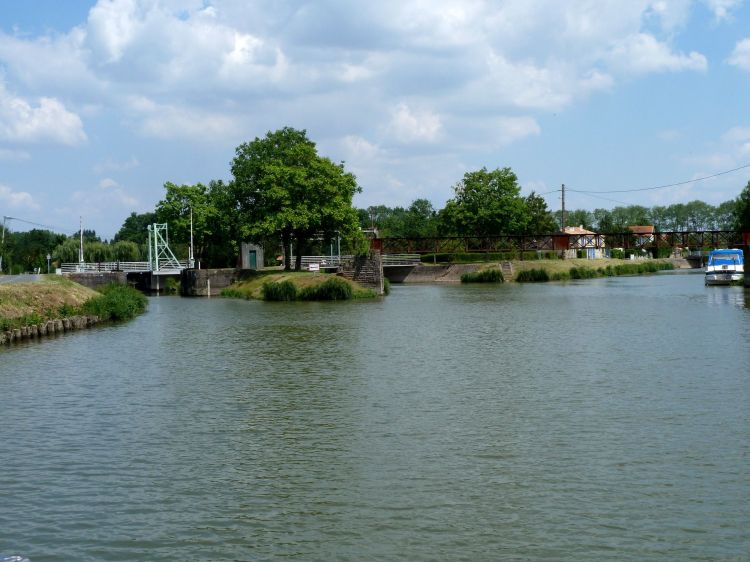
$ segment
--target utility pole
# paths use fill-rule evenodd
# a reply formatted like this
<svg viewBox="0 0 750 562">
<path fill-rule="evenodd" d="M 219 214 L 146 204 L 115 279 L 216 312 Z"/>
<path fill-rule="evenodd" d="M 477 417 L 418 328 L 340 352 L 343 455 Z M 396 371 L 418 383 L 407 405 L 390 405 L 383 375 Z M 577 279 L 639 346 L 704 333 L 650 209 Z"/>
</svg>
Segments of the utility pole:
<svg viewBox="0 0 750 562">
<path fill-rule="evenodd" d="M 79 267 L 82 272 L 83 270 L 84 259 L 83 240 L 83 233 L 82 220 L 82 216 L 79 216 L 80 239 L 79 254 Z"/>
<path fill-rule="evenodd" d="M 565 184 L 562 184 L 561 189 L 561 230 L 564 231 L 566 224 L 565 198 Z"/>
<path fill-rule="evenodd" d="M 3 216 L 2 239 L 0 250 L 0 274 L 2 274 L 2 264 L 4 252 L 4 242 L 6 226 L 6 220 L 12 217 Z"/>
<path fill-rule="evenodd" d="M 193 211 L 191 206 L 190 208 L 190 244 L 188 264 L 189 269 L 194 267 L 194 259 L 193 236 Z"/>
</svg>

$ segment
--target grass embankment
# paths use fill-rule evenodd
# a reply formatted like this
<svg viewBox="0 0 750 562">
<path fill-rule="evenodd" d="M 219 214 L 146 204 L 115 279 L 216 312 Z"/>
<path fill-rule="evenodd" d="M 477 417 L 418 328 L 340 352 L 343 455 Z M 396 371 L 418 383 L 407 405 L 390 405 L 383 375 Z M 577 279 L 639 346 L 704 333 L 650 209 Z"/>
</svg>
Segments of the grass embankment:
<svg viewBox="0 0 750 562">
<path fill-rule="evenodd" d="M 501 283 L 505 281 L 501 270 L 496 268 L 490 267 L 491 268 L 482 269 L 476 272 L 462 274 L 460 278 L 461 283 Z"/>
<path fill-rule="evenodd" d="M 672 262 L 656 260 L 640 261 L 635 262 L 631 261 L 610 259 L 608 260 L 552 260 L 540 266 L 540 262 L 532 263 L 514 262 L 514 268 L 518 267 L 515 276 L 516 282 L 536 282 L 557 281 L 575 279 L 587 279 L 601 277 L 609 277 L 625 275 L 639 275 L 674 269 Z"/>
<path fill-rule="evenodd" d="M 136 290 L 126 286 L 115 285 L 107 287 L 100 292 L 90 289 L 59 276 L 45 276 L 37 282 L 0 285 L 0 331 L 40 324 L 47 321 L 76 316 L 89 315 L 98 316 L 100 321 L 109 320 L 123 320 L 131 318 L 145 309 L 146 297 Z"/>
<path fill-rule="evenodd" d="M 260 272 L 249 279 L 242 281 L 222 290 L 221 295 L 225 297 L 251 299 L 282 301 L 305 300 L 343 300 L 363 298 L 372 298 L 377 296 L 375 291 L 365 288 L 350 280 L 330 274 L 302 272 Z"/>
</svg>

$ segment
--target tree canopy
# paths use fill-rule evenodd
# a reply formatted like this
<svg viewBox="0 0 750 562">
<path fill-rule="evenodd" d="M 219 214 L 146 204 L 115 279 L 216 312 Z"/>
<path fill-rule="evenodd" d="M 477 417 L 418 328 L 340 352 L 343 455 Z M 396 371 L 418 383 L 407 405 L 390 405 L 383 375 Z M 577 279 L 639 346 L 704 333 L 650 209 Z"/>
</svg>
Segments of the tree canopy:
<svg viewBox="0 0 750 562">
<path fill-rule="evenodd" d="M 229 185 L 229 200 L 237 217 L 240 235 L 245 239 L 257 239 L 275 235 L 279 237 L 284 248 L 286 268 L 290 268 L 290 245 L 293 241 L 297 248 L 297 269 L 301 264 L 301 257 L 308 242 L 317 235 L 333 237 L 337 231 L 347 237 L 357 236 L 358 228 L 358 215 L 352 204 L 353 195 L 360 191 L 354 175 L 345 171 L 343 164 L 335 164 L 329 159 L 318 155 L 315 144 L 307 138 L 306 132 L 287 127 L 238 146 L 231 168 L 233 180 Z"/>
</svg>

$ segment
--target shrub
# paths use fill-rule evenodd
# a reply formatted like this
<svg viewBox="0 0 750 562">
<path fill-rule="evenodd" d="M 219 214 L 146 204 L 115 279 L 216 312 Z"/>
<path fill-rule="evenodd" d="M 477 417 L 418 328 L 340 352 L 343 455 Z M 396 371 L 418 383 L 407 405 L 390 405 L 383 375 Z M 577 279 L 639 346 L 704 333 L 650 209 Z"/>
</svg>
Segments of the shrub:
<svg viewBox="0 0 750 562">
<path fill-rule="evenodd" d="M 462 274 L 460 278 L 461 283 L 502 283 L 504 280 L 501 270 L 494 268 L 488 268 L 475 272 Z"/>
<path fill-rule="evenodd" d="M 549 281 L 549 275 L 546 269 L 542 268 L 537 269 L 533 269 L 523 270 L 519 272 L 516 278 L 516 281 L 521 282 L 545 282 Z"/>
<path fill-rule="evenodd" d="M 100 291 L 102 294 L 91 299 L 84 304 L 82 308 L 85 313 L 99 316 L 100 320 L 127 320 L 132 318 L 144 311 L 147 303 L 146 297 L 139 291 L 127 285 L 115 284 L 109 284 Z"/>
<path fill-rule="evenodd" d="M 624 257 L 624 253 L 623 249 L 619 248 L 614 248 L 610 250 L 610 257 L 613 259 L 623 259 Z"/>
<path fill-rule="evenodd" d="M 263 285 L 262 289 L 264 301 L 293 301 L 297 299 L 297 288 L 291 281 L 287 280 L 279 282 L 268 282 Z"/>
<path fill-rule="evenodd" d="M 331 301 L 352 299 L 352 286 L 340 277 L 332 277 L 319 285 L 307 287 L 300 292 L 299 297 L 302 300 L 331 300 Z"/>
<path fill-rule="evenodd" d="M 579 267 L 574 267 L 570 268 L 569 273 L 570 278 L 575 279 L 586 279 L 595 278 L 598 276 L 597 271 L 591 268 L 584 266 Z"/>
<path fill-rule="evenodd" d="M 551 278 L 552 281 L 565 281 L 570 279 L 571 277 L 568 271 L 563 271 L 559 272 L 554 272 Z"/>
<path fill-rule="evenodd" d="M 384 277 L 383 281 L 384 295 L 389 295 L 391 290 L 391 284 L 390 280 L 386 277 Z"/>
</svg>

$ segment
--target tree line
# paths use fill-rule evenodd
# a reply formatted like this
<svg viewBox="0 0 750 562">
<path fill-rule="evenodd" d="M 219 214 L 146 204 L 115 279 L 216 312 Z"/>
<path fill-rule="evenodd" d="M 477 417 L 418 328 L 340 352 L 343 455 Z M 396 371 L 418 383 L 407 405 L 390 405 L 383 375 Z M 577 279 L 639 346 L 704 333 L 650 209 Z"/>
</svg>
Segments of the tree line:
<svg viewBox="0 0 750 562">
<path fill-rule="evenodd" d="M 286 127 L 238 146 L 230 165 L 231 179 L 190 185 L 165 182 L 164 195 L 151 212 L 131 213 L 111 241 L 102 240 L 92 231 L 84 231 L 84 261 L 93 262 L 146 260 L 147 254 L 147 226 L 155 222 L 168 224 L 170 245 L 177 256 L 186 257 L 192 231 L 195 256 L 206 267 L 236 267 L 241 243 L 249 240 L 264 247 L 268 266 L 282 256 L 285 267 L 291 267 L 293 254 L 299 268 L 301 256 L 327 254 L 335 243 L 343 254 L 362 253 L 369 248 L 364 232 L 376 229 L 378 236 L 411 238 L 465 236 L 493 236 L 509 234 L 548 234 L 560 231 L 561 214 L 549 210 L 545 200 L 534 192 L 523 197 L 516 175 L 509 167 L 468 171 L 453 187 L 453 195 L 439 211 L 428 199 L 418 198 L 405 208 L 382 205 L 356 209 L 352 206 L 353 196 L 361 191 L 354 176 L 341 164 L 319 155 L 315 143 L 308 138 L 306 132 Z M 750 230 L 750 181 L 736 199 L 714 206 L 700 201 L 664 206 L 619 206 L 612 209 L 577 209 L 567 212 L 563 223 L 603 233 L 625 232 L 630 225 L 653 225 L 657 231 L 718 230 Z M 36 268 L 46 271 L 48 253 L 55 264 L 79 261 L 79 232 L 68 236 L 37 229 L 26 232 L 6 232 L 2 251 L 4 272 L 30 271 Z"/>
</svg>

